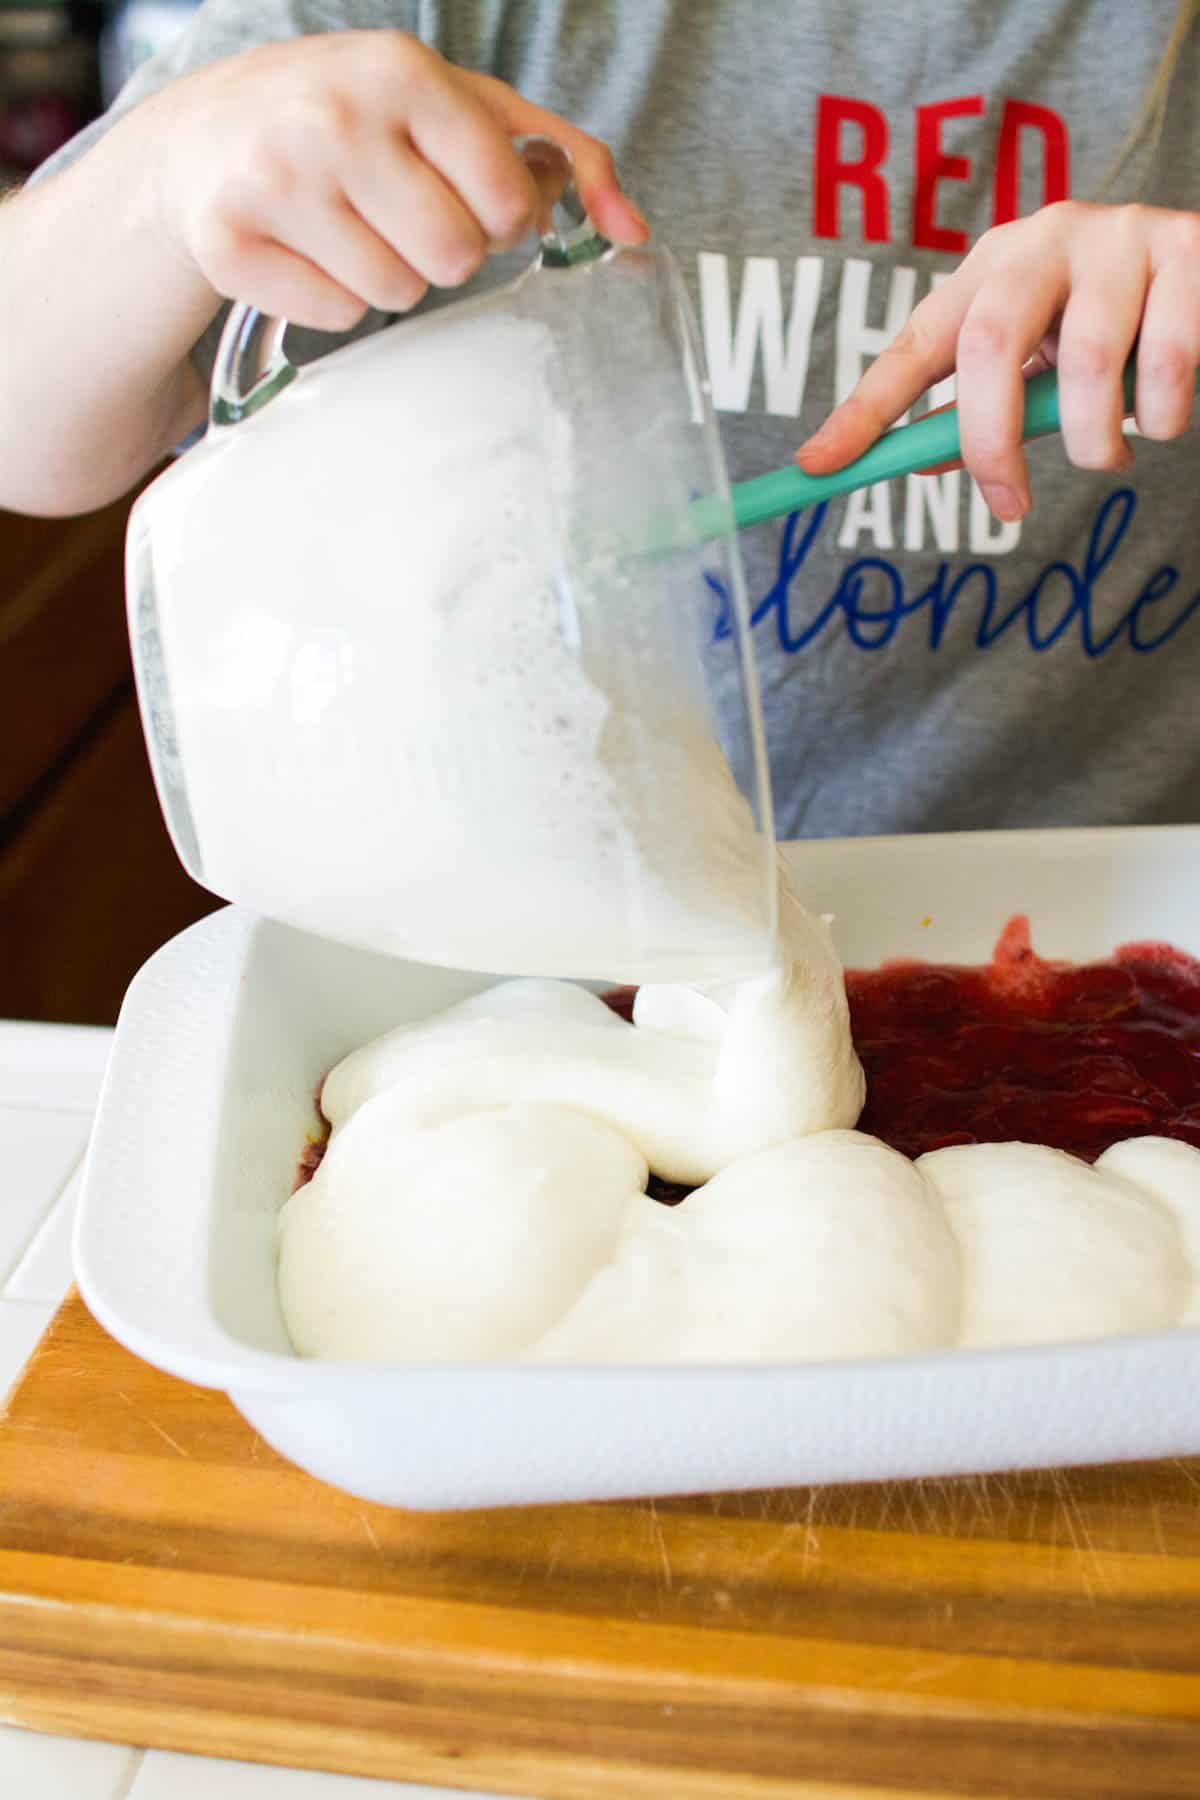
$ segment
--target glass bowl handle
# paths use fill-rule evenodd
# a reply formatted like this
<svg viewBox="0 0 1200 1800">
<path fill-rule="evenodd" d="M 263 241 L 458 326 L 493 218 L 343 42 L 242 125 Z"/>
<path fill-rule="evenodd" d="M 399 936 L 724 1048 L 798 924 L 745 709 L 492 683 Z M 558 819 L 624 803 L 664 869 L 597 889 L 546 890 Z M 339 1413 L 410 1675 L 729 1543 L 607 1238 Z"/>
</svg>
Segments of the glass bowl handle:
<svg viewBox="0 0 1200 1800">
<path fill-rule="evenodd" d="M 288 359 L 283 344 L 289 321 L 264 314 L 251 305 L 238 302 L 233 305 L 220 339 L 211 382 L 209 420 L 213 428 L 233 425 L 257 412 L 294 379 L 299 371 Z"/>
<path fill-rule="evenodd" d="M 535 222 L 540 244 L 539 265 L 545 268 L 565 268 L 596 260 L 614 247 L 598 230 L 584 208 L 575 183 L 572 161 L 567 151 L 552 138 L 537 135 L 516 139 L 516 146 L 532 175 L 539 192 L 539 203 Z"/>
<path fill-rule="evenodd" d="M 294 380 L 299 371 L 288 359 L 284 345 L 288 320 L 263 314 L 250 304 L 234 302 L 220 339 L 211 382 L 209 420 L 214 428 L 233 425 L 257 412 Z M 599 233 L 584 208 L 576 187 L 570 155 L 554 140 L 543 135 L 516 139 L 516 146 L 535 181 L 539 196 L 536 224 L 540 244 L 539 265 L 544 268 L 567 268 L 596 260 L 613 248 L 610 242 Z"/>
</svg>

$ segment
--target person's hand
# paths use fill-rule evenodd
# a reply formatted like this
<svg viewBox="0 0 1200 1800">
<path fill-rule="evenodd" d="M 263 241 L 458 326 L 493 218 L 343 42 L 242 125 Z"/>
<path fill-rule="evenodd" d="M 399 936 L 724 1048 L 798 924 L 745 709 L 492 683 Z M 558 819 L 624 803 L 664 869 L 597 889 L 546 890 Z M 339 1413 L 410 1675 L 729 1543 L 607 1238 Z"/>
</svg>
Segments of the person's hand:
<svg viewBox="0 0 1200 1800">
<path fill-rule="evenodd" d="M 1136 425 L 1148 438 L 1167 439 L 1183 433 L 1191 416 L 1200 351 L 1200 214 L 1133 205 L 1111 206 L 1065 201 L 985 233 L 954 273 L 927 296 L 847 398 L 797 454 L 810 474 L 835 470 L 859 455 L 932 384 L 956 370 L 962 458 L 996 516 L 1007 521 L 1021 518 L 1032 504 L 1026 463 L 1020 440 L 1024 377 L 1054 363 L 1058 367 L 1063 440 L 1069 460 L 1082 468 L 1120 470 L 1132 460 L 1123 431 L 1122 370 L 1137 342 Z"/>
<path fill-rule="evenodd" d="M 157 220 L 171 250 L 220 296 L 236 298 L 308 326 L 334 331 L 351 328 L 367 308 L 406 312 L 431 286 L 453 287 L 468 279 L 492 250 L 514 246 L 532 226 L 538 198 L 534 181 L 511 141 L 517 135 L 548 134 L 570 152 L 582 200 L 600 230 L 618 243 L 645 239 L 647 225 L 621 191 L 608 147 L 488 76 L 457 69 L 416 39 L 394 30 L 371 30 L 317 35 L 251 50 L 173 83 L 129 117 L 158 145 Z"/>
</svg>

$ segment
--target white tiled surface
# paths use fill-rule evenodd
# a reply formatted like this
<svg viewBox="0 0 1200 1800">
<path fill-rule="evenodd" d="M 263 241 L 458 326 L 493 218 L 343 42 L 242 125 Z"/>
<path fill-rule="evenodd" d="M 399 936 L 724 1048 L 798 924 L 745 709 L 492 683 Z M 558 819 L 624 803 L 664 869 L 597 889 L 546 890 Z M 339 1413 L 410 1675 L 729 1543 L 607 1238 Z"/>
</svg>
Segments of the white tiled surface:
<svg viewBox="0 0 1200 1800">
<path fill-rule="evenodd" d="M 112 1033 L 95 1027 L 63 1027 L 34 1023 L 0 1022 L 0 1104 L 34 1110 L 73 1110 L 88 1116 L 96 1106 Z"/>
<path fill-rule="evenodd" d="M 137 1775 L 141 1754 L 129 1748 L 0 1728 L 0 1793 L 15 1800 L 95 1800 L 125 1800 Z"/>
<path fill-rule="evenodd" d="M 240 1762 L 223 1762 L 217 1765 L 222 1800 L 488 1800 L 488 1796 L 390 1781 L 273 1768 Z M 213 1784 L 214 1766 L 210 1759 L 152 1751 L 146 1753 L 128 1800 L 212 1800 L 218 1790 Z"/>
<path fill-rule="evenodd" d="M 82 1159 L 68 1182 L 51 1206 L 17 1262 L 3 1290 L 6 1298 L 32 1302 L 45 1302 L 57 1305 L 72 1280 L 72 1236 L 75 1212 L 82 1176 Z"/>
<path fill-rule="evenodd" d="M 11 1301 L 6 1296 L 0 1303 L 0 1390 L 6 1391 L 29 1356 L 39 1338 L 49 1323 L 55 1309 L 51 1303 Z"/>
<path fill-rule="evenodd" d="M 5 1284 L 78 1163 L 87 1140 L 88 1116 L 68 1111 L 35 1111 L 6 1106 L 0 1108 L 0 1145 L 4 1151 L 0 1166 L 0 1284 Z"/>
<path fill-rule="evenodd" d="M 50 1319 L 70 1282 L 70 1237 L 80 1169 L 111 1034 L 88 1028 L 0 1023 L 0 1398 L 7 1391 Z M 39 1735 L 0 1724 L 0 1800 L 451 1800 L 446 1789 L 229 1762 Z M 459 1794 L 459 1800 L 492 1800 L 489 1796 Z"/>
</svg>

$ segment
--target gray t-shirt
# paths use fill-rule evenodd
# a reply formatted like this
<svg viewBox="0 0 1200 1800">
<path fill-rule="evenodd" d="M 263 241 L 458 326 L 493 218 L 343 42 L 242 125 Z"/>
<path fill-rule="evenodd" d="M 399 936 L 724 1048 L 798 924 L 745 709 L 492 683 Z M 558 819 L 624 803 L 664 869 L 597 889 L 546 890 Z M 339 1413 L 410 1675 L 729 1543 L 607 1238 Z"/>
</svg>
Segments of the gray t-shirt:
<svg viewBox="0 0 1200 1800">
<path fill-rule="evenodd" d="M 731 475 L 737 479 L 783 465 L 925 293 L 989 224 L 1058 197 L 1097 195 L 1149 88 L 1176 14 L 1174 0 L 1024 0 L 1014 3 L 852 0 L 448 0 L 208 0 L 174 50 L 142 69 L 116 104 L 120 112 L 182 72 L 268 39 L 340 28 L 390 25 L 414 31 L 458 64 L 489 71 L 612 143 L 626 186 L 681 261 L 701 322 Z M 1195 820 L 1200 792 L 1200 436 L 1167 444 L 1138 442 L 1135 469 L 1117 476 L 1071 469 L 1057 439 L 1031 447 L 1036 509 L 1019 528 L 996 525 L 963 474 L 896 482 L 742 534 L 781 835 Z M 1178 62 L 1161 133 L 1138 152 L 1106 196 L 1188 209 L 1200 204 L 1200 46 L 1193 31 Z M 732 683 L 732 647 L 717 634 L 713 649 Z M 63 154 L 74 155 L 105 126 L 102 120 Z"/>
</svg>

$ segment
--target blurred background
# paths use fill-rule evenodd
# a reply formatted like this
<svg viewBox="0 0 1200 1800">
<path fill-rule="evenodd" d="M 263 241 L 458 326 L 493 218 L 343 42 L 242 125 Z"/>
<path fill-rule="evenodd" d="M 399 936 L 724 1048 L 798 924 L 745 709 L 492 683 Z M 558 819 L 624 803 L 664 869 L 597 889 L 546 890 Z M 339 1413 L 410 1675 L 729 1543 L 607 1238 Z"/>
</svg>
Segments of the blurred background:
<svg viewBox="0 0 1200 1800">
<path fill-rule="evenodd" d="M 35 520 L 0 512 L 0 1017 L 111 1023 L 131 975 L 159 944 L 217 903 L 182 873 L 162 824 L 145 756 L 134 696 L 124 620 L 123 553 L 128 501 L 79 520 Z M 194 10 L 192 0 L 129 0 L 123 5 L 71 0 L 63 4 L 0 5 L 0 186 L 11 188 L 107 104 L 139 61 L 171 42 Z"/>
</svg>

